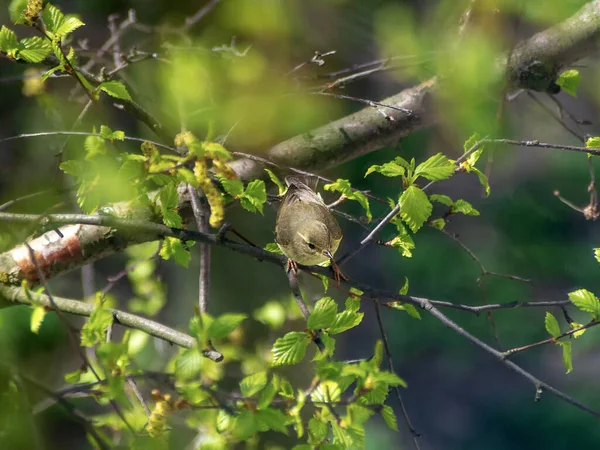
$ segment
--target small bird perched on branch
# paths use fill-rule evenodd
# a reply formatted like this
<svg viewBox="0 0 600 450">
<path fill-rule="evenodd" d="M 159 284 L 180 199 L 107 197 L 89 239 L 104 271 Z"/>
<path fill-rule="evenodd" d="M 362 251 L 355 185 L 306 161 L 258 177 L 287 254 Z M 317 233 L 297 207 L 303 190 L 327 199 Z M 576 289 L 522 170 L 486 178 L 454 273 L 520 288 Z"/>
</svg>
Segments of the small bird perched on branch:
<svg viewBox="0 0 600 450">
<path fill-rule="evenodd" d="M 342 232 L 338 223 L 321 198 L 315 191 L 317 179 L 306 177 L 291 176 L 285 179 L 288 188 L 278 212 L 276 222 L 276 241 L 282 251 L 288 258 L 287 270 L 297 271 L 297 263 L 309 266 L 323 263 L 329 260 L 334 271 L 334 275 L 338 285 L 344 276 L 340 271 L 333 257 L 342 239 Z"/>
</svg>

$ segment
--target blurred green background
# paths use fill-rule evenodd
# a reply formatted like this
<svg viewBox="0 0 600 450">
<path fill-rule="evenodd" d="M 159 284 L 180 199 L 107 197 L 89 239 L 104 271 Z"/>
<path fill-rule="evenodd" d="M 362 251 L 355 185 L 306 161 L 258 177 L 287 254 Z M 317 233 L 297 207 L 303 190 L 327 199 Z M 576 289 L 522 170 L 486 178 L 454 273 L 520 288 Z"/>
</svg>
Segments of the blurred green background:
<svg viewBox="0 0 600 450">
<path fill-rule="evenodd" d="M 121 74 L 134 99 L 176 132 L 182 123 L 201 138 L 212 128 L 217 136 L 227 135 L 227 149 L 259 155 L 280 141 L 360 109 L 363 104 L 315 95 L 315 89 L 334 79 L 326 75 L 366 62 L 399 55 L 392 68 L 347 84 L 339 93 L 378 101 L 439 72 L 446 77 L 446 89 L 435 105 L 440 125 L 405 138 L 394 148 L 383 149 L 321 174 L 346 179 L 380 197 L 397 198 L 401 188 L 399 180 L 364 174 L 371 164 L 383 164 L 397 155 L 419 162 L 440 151 L 454 159 L 462 153 L 462 144 L 473 132 L 570 145 L 582 145 L 551 116 L 559 113 L 549 95 L 533 94 L 546 108 L 524 93 L 505 104 L 503 121 L 497 119 L 501 84 L 493 70 L 495 54 L 573 14 L 585 1 L 477 1 L 481 11 L 470 33 L 457 43 L 457 23 L 470 1 L 314 0 L 265 1 L 223 0 L 184 36 L 172 31 L 207 2 L 137 1 L 57 1 L 64 13 L 77 13 L 87 25 L 77 31 L 72 46 L 96 51 L 108 37 L 107 16 L 117 13 L 124 20 L 130 7 L 136 9 L 138 24 L 123 36 L 121 47 L 155 53 L 159 57 L 128 66 Z M 544 149 L 501 147 L 481 158 L 480 168 L 490 171 L 491 195 L 486 198 L 475 175 L 459 175 L 436 185 L 432 191 L 467 200 L 482 212 L 479 217 L 453 217 L 447 228 L 475 253 L 488 270 L 532 279 L 531 283 L 481 275 L 480 267 L 455 241 L 431 228 L 422 229 L 415 237 L 414 257 L 407 259 L 391 248 L 372 246 L 345 266 L 348 277 L 397 292 L 409 277 L 411 295 L 472 305 L 516 301 L 565 300 L 567 292 L 584 287 L 597 293 L 599 268 L 591 251 L 600 241 L 597 225 L 553 196 L 554 189 L 579 206 L 588 203 L 589 169 L 586 155 Z M 537 404 L 533 386 L 423 312 L 420 322 L 399 311 L 385 311 L 384 320 L 397 372 L 409 385 L 402 395 L 423 449 L 563 449 L 569 446 L 593 449 L 600 441 L 596 418 L 545 393 Z M 23 91 L 23 66 L 0 58 L 0 139 L 33 131 L 70 130 L 86 101 L 69 78 L 49 78 L 41 95 L 27 96 Z M 7 370 L 17 370 L 55 389 L 63 385 L 62 376 L 80 365 L 57 318 L 49 314 L 37 336 L 29 331 L 30 308 L 20 307 L 0 310 L 0 347 Z M 214 248 L 210 313 L 244 312 L 249 314 L 269 300 L 289 301 L 289 286 L 282 270 L 220 248 Z M 0 144 L 0 203 L 26 194 L 69 183 L 58 173 L 56 153 L 65 145 L 64 136 L 10 141 Z M 598 336 L 594 328 L 573 344 L 574 371 L 566 376 L 559 347 L 545 346 L 523 353 L 514 360 L 543 380 L 598 410 Z M 449 310 L 447 315 L 479 338 L 506 349 L 546 338 L 543 307 L 498 311 L 490 318 Z M 44 441 L 43 448 L 86 448 L 85 433 L 56 405 L 31 418 L 24 403 L 17 414 L 0 414 L 0 425 L 13 422 L 20 431 L 7 448 L 35 448 L 34 443 Z M 188 270 L 163 261 L 157 269 L 166 286 L 166 304 L 157 317 L 165 324 L 185 330 L 197 299 L 198 262 L 196 248 Z M 580 135 L 598 134 L 598 62 L 590 57 L 579 69 L 583 80 L 576 99 L 563 93 L 554 96 L 571 114 L 592 124 L 582 126 L 567 118 L 565 122 Z M 363 324 L 338 338 L 336 356 L 340 359 L 369 358 L 379 334 L 373 309 L 367 302 Z M 263 218 L 235 206 L 227 211 L 227 220 L 259 246 L 273 241 L 275 208 L 267 207 Z M 103 123 L 132 136 L 155 138 L 148 130 L 105 101 L 85 117 L 77 129 L 89 131 Z M 399 418 L 400 433 L 391 433 L 380 419 L 370 421 L 367 431 L 367 448 L 411 448 L 411 440 L 394 396 L 389 399 Z M 142 369 L 161 370 L 174 350 L 152 341 L 136 361 Z M 47 194 L 11 209 L 39 214 L 63 200 L 59 210 L 70 211 L 68 194 Z M 126 261 L 122 254 L 94 264 L 94 287 L 101 289 Z M 72 298 L 83 298 L 80 270 L 52 281 L 53 292 Z M 247 347 L 270 345 L 278 335 L 255 321 L 246 325 L 243 338 Z M 338 256 L 356 246 L 366 231 L 354 222 L 341 221 L 345 236 Z M 123 309 L 133 294 L 125 279 L 111 291 Z M 295 440 L 267 435 L 259 448 L 289 448 Z M 65 147 L 66 160 L 82 155 L 83 139 L 70 138 Z M 0 22 L 14 29 L 20 37 L 30 34 L 29 30 L 11 25 L 6 2 L 0 10 Z M 313 62 L 292 70 L 315 55 L 335 50 L 320 67 Z M 301 368 L 292 371 L 295 382 L 310 384 L 308 365 L 304 379 Z M 388 207 L 372 201 L 373 217 L 384 217 Z M 192 437 L 180 432 L 174 445 L 184 448 Z M 361 216 L 362 211 L 353 204 L 342 204 L 342 211 Z M 380 238 L 392 239 L 394 231 L 390 226 Z M 342 302 L 345 296 L 334 288 L 329 292 Z M 41 393 L 31 392 L 29 402 L 36 403 Z M 566 326 L 560 310 L 550 310 Z M 301 330 L 301 320 L 285 326 Z M 231 379 L 243 377 L 238 366 Z M 584 321 L 576 312 L 571 312 L 574 321 Z M 320 284 L 308 281 L 312 293 Z M 122 150 L 135 151 L 133 146 L 122 144 Z M 27 401 L 16 395 L 15 405 Z M 103 56 L 110 67 L 112 55 Z M 7 376 L 0 371 L 0 386 Z"/>
</svg>

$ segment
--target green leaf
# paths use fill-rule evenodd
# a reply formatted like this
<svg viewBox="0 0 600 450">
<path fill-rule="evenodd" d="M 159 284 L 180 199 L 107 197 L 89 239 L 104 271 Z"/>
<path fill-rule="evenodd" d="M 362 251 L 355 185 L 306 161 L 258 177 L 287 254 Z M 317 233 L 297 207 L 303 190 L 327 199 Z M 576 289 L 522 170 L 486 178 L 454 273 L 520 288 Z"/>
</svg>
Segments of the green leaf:
<svg viewBox="0 0 600 450">
<path fill-rule="evenodd" d="M 405 277 L 405 282 L 403 286 L 399 291 L 399 294 L 402 295 L 407 295 L 409 290 L 409 281 L 408 277 Z"/>
<path fill-rule="evenodd" d="M 19 45 L 19 49 L 17 53 L 18 58 L 31 63 L 38 63 L 43 61 L 52 51 L 49 41 L 37 36 L 33 37 L 25 38 L 20 41 Z"/>
<path fill-rule="evenodd" d="M 289 365 L 295 364 L 299 362 L 305 357 L 306 349 L 310 341 L 310 338 L 307 333 L 301 332 L 288 332 L 287 334 L 275 341 L 272 350 L 274 366 Z"/>
<path fill-rule="evenodd" d="M 546 312 L 545 321 L 545 327 L 548 333 L 555 338 L 559 336 L 561 334 L 560 327 L 557 320 L 556 319 L 550 312 Z"/>
<path fill-rule="evenodd" d="M 18 47 L 18 43 L 16 35 L 13 31 L 3 25 L 0 31 L 0 51 L 7 53 L 9 56 L 14 55 Z"/>
<path fill-rule="evenodd" d="M 475 134 L 471 135 L 463 145 L 464 153 L 468 152 L 482 140 L 478 133 L 473 133 Z M 466 162 L 469 167 L 474 166 L 480 157 L 486 146 L 482 145 L 476 150 L 467 158 Z"/>
<path fill-rule="evenodd" d="M 574 97 L 576 97 L 576 90 L 581 80 L 581 77 L 579 71 L 575 69 L 571 69 L 565 71 L 561 73 L 555 83 L 562 88 L 565 92 Z"/>
<path fill-rule="evenodd" d="M 119 170 L 119 176 L 126 180 L 130 181 L 134 181 L 139 179 L 145 175 L 144 162 L 133 159 L 127 159 L 122 165 Z"/>
<path fill-rule="evenodd" d="M 286 318 L 286 312 L 281 302 L 275 301 L 271 301 L 266 303 L 260 308 L 255 310 L 253 316 L 256 320 L 268 326 L 272 329 L 277 329 L 281 327 L 285 322 Z"/>
<path fill-rule="evenodd" d="M 402 303 L 397 301 L 395 302 L 391 302 L 387 304 L 393 309 L 406 311 L 407 314 L 412 317 L 416 319 L 421 319 L 420 313 L 419 312 L 414 305 L 407 303 Z"/>
<path fill-rule="evenodd" d="M 268 243 L 264 248 L 264 250 L 277 254 L 283 255 L 283 253 L 281 250 L 281 249 L 277 243 Z"/>
<path fill-rule="evenodd" d="M 357 201 L 365 211 L 368 221 L 372 220 L 372 216 L 368 199 L 365 194 L 359 191 L 353 190 L 349 181 L 344 179 L 337 179 L 336 182 L 324 185 L 325 191 L 339 192 L 345 196 L 349 200 Z"/>
<path fill-rule="evenodd" d="M 594 320 L 600 319 L 600 302 L 596 296 L 592 293 L 584 289 L 579 290 L 575 291 L 568 294 L 569 299 L 576 307 L 582 311 L 591 313 Z"/>
<path fill-rule="evenodd" d="M 308 425 L 309 437 L 309 443 L 314 446 L 318 445 L 324 440 L 328 433 L 329 429 L 326 423 L 323 422 L 315 417 L 312 417 L 309 421 Z"/>
<path fill-rule="evenodd" d="M 59 166 L 60 169 L 67 174 L 77 177 L 81 177 L 84 171 L 83 165 L 81 161 L 73 160 L 69 160 L 61 163 Z"/>
<path fill-rule="evenodd" d="M 559 343 L 562 348 L 563 354 L 563 363 L 566 369 L 566 374 L 570 373 L 573 369 L 572 358 L 572 342 L 568 341 L 561 341 Z"/>
<path fill-rule="evenodd" d="M 462 199 L 457 199 L 453 204 L 450 210 L 452 214 L 461 213 L 465 215 L 474 216 L 478 216 L 480 215 L 479 211 L 474 208 L 470 203 Z"/>
<path fill-rule="evenodd" d="M 452 199 L 448 196 L 439 194 L 434 194 L 430 195 L 430 201 L 434 201 L 445 205 L 450 207 L 454 203 Z"/>
<path fill-rule="evenodd" d="M 260 180 L 255 180 L 248 183 L 248 184 L 243 194 L 240 198 L 240 204 L 247 210 L 254 213 L 257 209 L 263 215 L 263 206 L 266 201 L 266 190 L 264 181 Z"/>
<path fill-rule="evenodd" d="M 33 309 L 31 316 L 30 323 L 30 328 L 33 333 L 38 334 L 43 321 L 45 316 L 47 312 L 45 307 L 42 305 L 36 305 Z"/>
<path fill-rule="evenodd" d="M 377 172 L 387 177 L 392 177 L 403 176 L 406 172 L 404 167 L 400 165 L 393 161 L 382 164 L 384 165 L 374 165 L 370 166 L 365 174 L 365 177 L 374 172 Z"/>
<path fill-rule="evenodd" d="M 399 219 L 393 221 L 397 228 L 399 233 L 397 236 L 390 241 L 386 242 L 385 245 L 398 249 L 402 256 L 409 258 L 413 256 L 411 250 L 415 248 L 414 242 L 412 238 L 404 226 Z"/>
<path fill-rule="evenodd" d="M 186 380 L 199 377 L 203 357 L 198 349 L 194 347 L 195 348 L 183 349 L 177 357 L 175 361 L 175 372 L 177 380 Z"/>
<path fill-rule="evenodd" d="M 471 167 L 467 170 L 476 174 L 479 180 L 480 184 L 484 187 L 486 194 L 486 196 L 489 196 L 490 192 L 490 188 L 488 179 L 486 175 L 478 169 L 475 167 Z"/>
<path fill-rule="evenodd" d="M 47 31 L 53 34 L 57 31 L 64 21 L 65 17 L 61 10 L 54 5 L 47 3 L 44 8 L 42 16 L 44 23 L 46 27 Z"/>
<path fill-rule="evenodd" d="M 279 409 L 268 408 L 268 409 L 259 410 L 255 413 L 259 426 L 259 430 L 263 432 L 270 430 L 272 430 L 287 434 L 287 426 L 293 419 L 285 414 Z"/>
<path fill-rule="evenodd" d="M 384 405 L 381 410 L 381 414 L 384 420 L 390 429 L 395 430 L 393 431 L 398 431 L 397 420 L 393 410 L 390 406 L 386 405 Z"/>
<path fill-rule="evenodd" d="M 86 323 L 82 328 L 80 333 L 81 339 L 81 345 L 85 347 L 92 347 L 106 340 L 106 334 L 107 330 L 113 323 L 114 318 L 111 310 L 103 306 L 102 300 L 98 298 L 94 309 Z"/>
<path fill-rule="evenodd" d="M 270 180 L 278 187 L 278 195 L 280 196 L 284 195 L 287 190 L 287 186 L 270 170 L 266 168 L 264 170 L 266 171 L 269 176 Z"/>
<path fill-rule="evenodd" d="M 324 297 L 317 301 L 313 310 L 310 314 L 307 321 L 307 327 L 310 329 L 315 330 L 327 328 L 333 324 L 337 313 L 337 305 L 333 299 L 329 297 Z"/>
<path fill-rule="evenodd" d="M 417 232 L 429 217 L 432 211 L 432 206 L 426 194 L 419 188 L 415 186 L 409 186 L 402 194 L 400 198 L 400 213 L 402 218 L 408 225 L 413 232 Z"/>
<path fill-rule="evenodd" d="M 207 334 L 209 339 L 220 339 L 226 337 L 239 326 L 241 322 L 248 317 L 244 314 L 224 314 L 214 319 L 208 328 Z"/>
<path fill-rule="evenodd" d="M 58 28 L 54 33 L 57 36 L 63 37 L 84 25 L 82 21 L 75 16 L 69 15 L 64 19 Z"/>
<path fill-rule="evenodd" d="M 237 179 L 229 180 L 231 179 L 222 178 L 220 181 L 225 191 L 232 197 L 237 198 L 243 194 L 244 190 L 244 186 L 241 180 Z"/>
<path fill-rule="evenodd" d="M 233 158 L 230 152 L 226 150 L 224 146 L 217 142 L 208 142 L 204 141 L 202 145 L 206 153 L 211 159 L 215 159 L 223 161 L 227 161 Z"/>
<path fill-rule="evenodd" d="M 167 237 L 163 240 L 159 254 L 164 260 L 168 260 L 172 257 L 175 263 L 184 267 L 188 267 L 191 257 L 189 250 L 185 248 L 180 240 L 176 238 L 172 237 Z"/>
<path fill-rule="evenodd" d="M 279 377 L 275 374 L 272 379 L 262 391 L 259 400 L 257 404 L 257 409 L 264 409 L 268 407 L 271 403 L 277 392 L 279 388 Z"/>
<path fill-rule="evenodd" d="M 114 131 L 109 128 L 108 126 L 102 125 L 101 126 L 100 133 L 102 138 L 106 140 L 112 141 L 115 140 L 124 141 L 125 135 L 126 134 L 122 131 L 118 130 Z M 135 155 L 138 156 L 142 156 L 140 155 Z"/>
<path fill-rule="evenodd" d="M 586 148 L 599 149 L 600 149 L 600 137 L 591 137 L 587 139 L 585 144 Z"/>
<path fill-rule="evenodd" d="M 27 7 L 28 0 L 11 0 L 9 7 L 9 13 L 10 19 L 13 23 L 18 24 L 26 23 L 24 21 L 23 13 Z"/>
<path fill-rule="evenodd" d="M 240 388 L 241 392 L 244 397 L 250 397 L 256 394 L 266 387 L 267 383 L 267 371 L 263 371 L 248 376 L 243 379 L 240 383 Z"/>
<path fill-rule="evenodd" d="M 229 429 L 234 422 L 233 417 L 224 410 L 219 410 L 217 415 L 216 424 L 216 430 L 219 434 L 223 433 Z"/>
<path fill-rule="evenodd" d="M 329 335 L 330 334 L 325 332 L 320 334 L 320 338 L 324 346 L 325 347 L 323 351 L 316 352 L 312 360 L 313 361 L 318 361 L 325 360 L 333 356 L 335 349 L 336 340 L 333 338 Z"/>
<path fill-rule="evenodd" d="M 338 383 L 338 382 L 331 380 L 325 380 L 320 383 L 317 387 L 311 394 L 311 400 L 314 402 L 319 402 L 328 403 L 340 401 L 342 392 Z"/>
<path fill-rule="evenodd" d="M 329 334 L 333 335 L 341 333 L 357 326 L 360 324 L 364 316 L 364 313 L 358 313 L 352 310 L 346 309 L 340 313 L 336 314 L 335 319 L 333 323 L 328 330 Z"/>
<path fill-rule="evenodd" d="M 406 382 L 394 373 L 386 371 L 384 371 L 374 374 L 374 380 L 381 383 L 384 383 L 390 386 L 401 386 L 405 388 L 407 387 Z"/>
<path fill-rule="evenodd" d="M 455 172 L 456 167 L 453 161 L 452 161 L 442 153 L 438 153 L 417 166 L 413 178 L 416 179 L 419 175 L 431 181 L 441 181 L 450 178 Z"/>
<path fill-rule="evenodd" d="M 596 260 L 596 261 L 600 263 L 600 248 L 594 248 L 594 256 Z"/>
<path fill-rule="evenodd" d="M 429 222 L 429 225 L 436 229 L 441 230 L 445 227 L 446 223 L 446 221 L 442 218 L 438 218 Z"/>
<path fill-rule="evenodd" d="M 100 84 L 97 89 L 104 92 L 110 96 L 118 99 L 127 100 L 132 100 L 132 99 L 125 86 L 121 82 L 117 81 L 107 81 Z"/>
<path fill-rule="evenodd" d="M 583 324 L 578 323 L 574 322 L 570 322 L 569 325 L 570 330 L 575 330 L 581 328 L 581 329 L 573 333 L 572 335 L 576 340 L 580 337 L 585 333 L 586 329 L 587 328 L 582 328 Z"/>
</svg>

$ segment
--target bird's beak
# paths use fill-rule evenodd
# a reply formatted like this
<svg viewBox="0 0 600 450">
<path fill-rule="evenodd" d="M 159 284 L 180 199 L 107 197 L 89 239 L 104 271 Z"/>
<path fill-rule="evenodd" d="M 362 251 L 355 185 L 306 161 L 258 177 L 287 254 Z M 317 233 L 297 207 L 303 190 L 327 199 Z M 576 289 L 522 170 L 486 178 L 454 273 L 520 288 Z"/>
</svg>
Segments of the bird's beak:
<svg viewBox="0 0 600 450">
<path fill-rule="evenodd" d="M 325 250 L 324 252 L 323 250 L 323 254 L 329 258 L 329 259 L 334 260 L 334 258 L 332 254 L 329 250 Z"/>
</svg>

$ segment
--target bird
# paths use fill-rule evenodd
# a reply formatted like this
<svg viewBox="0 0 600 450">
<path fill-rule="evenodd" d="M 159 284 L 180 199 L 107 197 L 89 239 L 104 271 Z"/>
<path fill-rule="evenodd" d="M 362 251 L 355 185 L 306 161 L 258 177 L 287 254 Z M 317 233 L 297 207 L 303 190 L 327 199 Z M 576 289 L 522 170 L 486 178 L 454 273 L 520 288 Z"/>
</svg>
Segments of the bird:
<svg viewBox="0 0 600 450">
<path fill-rule="evenodd" d="M 317 178 L 294 176 L 288 176 L 285 180 L 288 187 L 277 214 L 276 223 L 276 241 L 280 249 L 288 258 L 287 271 L 293 270 L 295 274 L 299 264 L 308 266 L 320 264 L 330 261 L 334 272 L 335 279 L 339 286 L 340 278 L 346 279 L 335 262 L 334 255 L 342 239 L 342 231 L 337 221 L 322 199 L 320 195 L 315 192 Z"/>
</svg>

